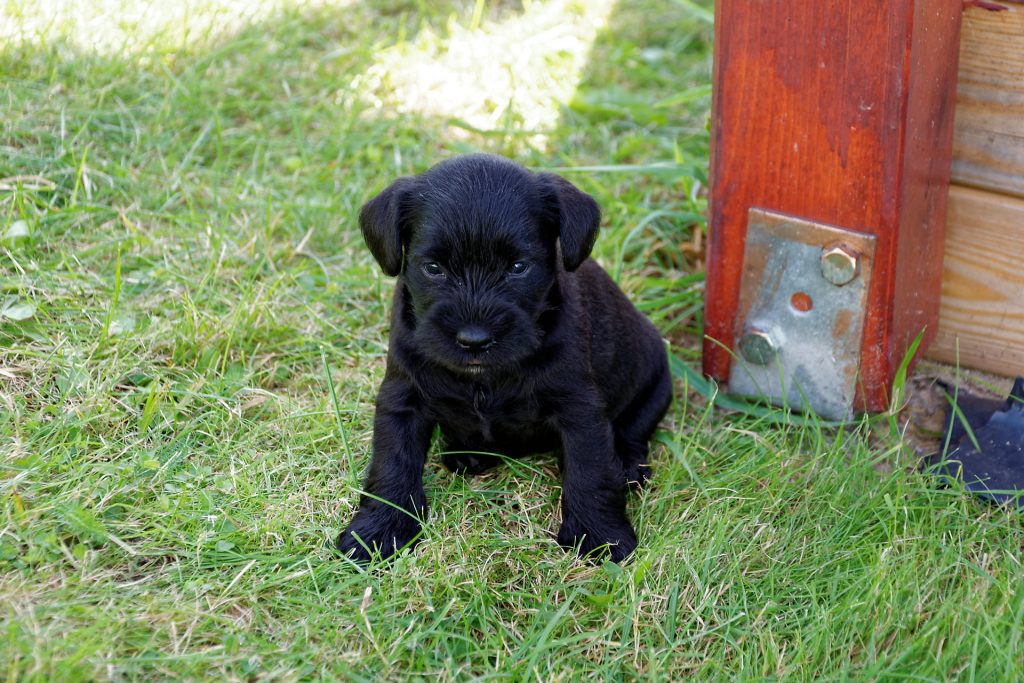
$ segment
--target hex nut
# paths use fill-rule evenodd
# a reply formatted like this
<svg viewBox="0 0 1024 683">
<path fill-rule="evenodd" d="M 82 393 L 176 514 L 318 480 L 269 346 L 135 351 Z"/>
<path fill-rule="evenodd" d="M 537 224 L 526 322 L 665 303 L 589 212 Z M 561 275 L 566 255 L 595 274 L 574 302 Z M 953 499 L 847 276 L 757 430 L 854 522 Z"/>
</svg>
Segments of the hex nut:
<svg viewBox="0 0 1024 683">
<path fill-rule="evenodd" d="M 842 245 L 827 247 L 823 250 L 821 258 L 821 275 L 830 283 L 837 286 L 843 286 L 850 283 L 858 276 L 860 267 L 859 254 Z"/>
<path fill-rule="evenodd" d="M 739 343 L 739 349 L 743 358 L 751 364 L 762 366 L 770 364 L 777 354 L 777 347 L 769 334 L 760 330 L 752 329 L 745 332 Z"/>
</svg>

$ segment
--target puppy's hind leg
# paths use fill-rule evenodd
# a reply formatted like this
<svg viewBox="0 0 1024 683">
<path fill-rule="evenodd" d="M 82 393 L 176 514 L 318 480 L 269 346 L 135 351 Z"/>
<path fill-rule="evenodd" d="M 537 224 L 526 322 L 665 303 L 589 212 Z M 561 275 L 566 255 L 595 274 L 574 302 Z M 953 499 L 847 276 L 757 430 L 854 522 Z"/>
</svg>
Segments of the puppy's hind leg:
<svg viewBox="0 0 1024 683">
<path fill-rule="evenodd" d="M 441 453 L 441 459 L 446 468 L 455 473 L 471 476 L 479 475 L 501 464 L 502 459 L 495 455 L 477 450 L 466 445 L 453 443 L 448 445 L 445 452 Z"/>
<path fill-rule="evenodd" d="M 654 431 L 671 403 L 673 391 L 671 376 L 666 363 L 665 363 L 625 409 L 614 419 L 613 426 L 616 453 L 621 457 L 626 483 L 632 486 L 642 487 L 651 476 L 651 469 L 648 461 L 649 441 Z"/>
</svg>

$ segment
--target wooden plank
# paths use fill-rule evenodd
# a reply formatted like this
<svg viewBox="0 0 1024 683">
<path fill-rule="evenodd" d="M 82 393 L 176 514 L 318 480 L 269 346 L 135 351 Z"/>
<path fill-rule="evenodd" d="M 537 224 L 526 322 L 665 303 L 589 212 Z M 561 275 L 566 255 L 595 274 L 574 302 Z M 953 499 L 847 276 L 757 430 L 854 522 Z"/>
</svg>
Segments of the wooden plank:
<svg viewBox="0 0 1024 683">
<path fill-rule="evenodd" d="M 1007 11 L 988 11 L 978 8 L 966 9 L 963 20 L 954 142 L 953 178 L 955 182 L 1024 197 L 1024 6 L 1007 3 Z"/>
<path fill-rule="evenodd" d="M 1024 375 L 1024 234 L 1024 199 L 955 186 L 950 188 L 943 283 L 938 334 L 928 354 L 931 358 L 950 363 L 958 362 L 963 366 L 1011 376 Z"/>
<path fill-rule="evenodd" d="M 726 381 L 738 330 L 744 322 L 736 320 L 748 210 L 758 207 L 877 236 L 876 259 L 870 287 L 861 356 L 862 395 L 857 406 L 873 410 L 886 408 L 893 375 L 910 341 L 924 326 L 933 335 L 937 320 L 946 196 L 952 139 L 956 65 L 962 0 L 862 0 L 858 3 L 811 0 L 717 0 L 716 5 L 710 213 L 705 320 L 704 370 L 710 376 Z"/>
</svg>

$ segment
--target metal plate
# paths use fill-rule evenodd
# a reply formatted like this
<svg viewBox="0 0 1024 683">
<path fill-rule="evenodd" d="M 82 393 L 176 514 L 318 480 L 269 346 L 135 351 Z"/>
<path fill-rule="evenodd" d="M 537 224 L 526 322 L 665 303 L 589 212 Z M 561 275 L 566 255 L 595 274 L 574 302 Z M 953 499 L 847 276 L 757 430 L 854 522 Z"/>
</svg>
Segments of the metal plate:
<svg viewBox="0 0 1024 683">
<path fill-rule="evenodd" d="M 738 350 L 731 367 L 729 386 L 730 393 L 767 399 L 773 403 L 798 410 L 810 410 L 827 419 L 850 418 L 857 384 L 866 301 L 874 260 L 875 236 L 753 208 L 749 213 L 734 349 Z M 847 257 L 856 264 L 843 268 Z"/>
</svg>

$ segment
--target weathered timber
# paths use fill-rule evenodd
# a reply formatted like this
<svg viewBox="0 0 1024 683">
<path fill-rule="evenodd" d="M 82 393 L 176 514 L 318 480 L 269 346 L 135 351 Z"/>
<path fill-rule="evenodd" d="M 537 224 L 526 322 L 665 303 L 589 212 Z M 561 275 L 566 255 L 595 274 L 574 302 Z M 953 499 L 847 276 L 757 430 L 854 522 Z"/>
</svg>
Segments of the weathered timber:
<svg viewBox="0 0 1024 683">
<path fill-rule="evenodd" d="M 1024 5 L 1006 4 L 1006 11 L 987 11 L 977 8 L 968 9 L 964 14 L 961 44 L 952 172 L 953 182 L 1024 197 Z"/>
<path fill-rule="evenodd" d="M 937 336 L 929 351 L 929 356 L 937 360 L 1005 375 L 1024 375 L 1024 216 L 1024 199 L 975 189 L 951 186 L 949 200 L 940 317 Z"/>
</svg>

